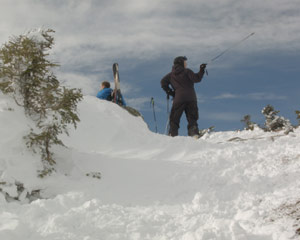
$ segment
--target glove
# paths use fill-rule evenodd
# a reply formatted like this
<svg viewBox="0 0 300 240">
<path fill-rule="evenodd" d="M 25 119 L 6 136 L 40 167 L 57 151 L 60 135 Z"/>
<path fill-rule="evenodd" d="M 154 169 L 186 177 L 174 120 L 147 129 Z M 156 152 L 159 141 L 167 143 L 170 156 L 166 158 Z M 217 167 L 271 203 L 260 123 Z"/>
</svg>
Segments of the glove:
<svg viewBox="0 0 300 240">
<path fill-rule="evenodd" d="M 203 70 L 203 72 L 206 68 L 207 64 L 204 64 L 204 63 L 200 65 L 200 70 Z"/>
<path fill-rule="evenodd" d="M 168 89 L 167 92 L 168 95 L 173 97 L 174 99 L 175 95 L 175 91 L 171 90 L 173 89 Z"/>
</svg>

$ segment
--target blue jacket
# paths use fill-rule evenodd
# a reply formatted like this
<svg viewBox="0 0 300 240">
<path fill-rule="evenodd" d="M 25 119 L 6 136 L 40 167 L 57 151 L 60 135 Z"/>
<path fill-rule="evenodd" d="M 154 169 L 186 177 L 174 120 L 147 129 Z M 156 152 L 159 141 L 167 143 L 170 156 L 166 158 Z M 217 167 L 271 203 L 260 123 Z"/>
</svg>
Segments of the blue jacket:
<svg viewBox="0 0 300 240">
<path fill-rule="evenodd" d="M 109 100 L 111 100 L 111 95 L 113 90 L 110 88 L 103 88 L 103 89 L 99 91 L 96 97 L 100 99 Z"/>
<path fill-rule="evenodd" d="M 112 98 L 112 94 L 113 90 L 110 88 L 105 88 L 101 90 L 100 90 L 97 95 L 96 97 L 100 99 L 102 99 L 110 101 L 114 100 Z M 126 103 L 122 95 L 121 94 L 121 99 L 117 100 L 120 101 L 122 104 L 122 106 L 126 106 Z"/>
</svg>

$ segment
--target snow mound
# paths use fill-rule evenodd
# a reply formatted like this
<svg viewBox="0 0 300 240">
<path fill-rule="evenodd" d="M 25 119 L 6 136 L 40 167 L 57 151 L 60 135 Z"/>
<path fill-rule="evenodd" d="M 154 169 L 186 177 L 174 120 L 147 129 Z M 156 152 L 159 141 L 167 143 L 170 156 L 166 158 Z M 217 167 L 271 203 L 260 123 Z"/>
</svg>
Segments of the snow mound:
<svg viewBox="0 0 300 240">
<path fill-rule="evenodd" d="M 40 189 L 43 198 L 29 203 L 24 199 L 20 202 L 7 202 L 0 192 L 0 239 L 136 239 L 169 239 L 202 240 L 256 239 L 260 240 L 281 239 L 297 239 L 296 232 L 299 228 L 300 190 L 299 186 L 300 152 L 299 147 L 300 133 L 299 129 L 288 135 L 281 133 L 267 133 L 260 131 L 219 132 L 208 134 L 198 140 L 187 137 L 172 138 L 150 132 L 145 122 L 139 117 L 135 117 L 115 104 L 87 95 L 78 106 L 81 121 L 76 130 L 70 129 L 70 136 L 60 136 L 68 148 L 55 147 L 55 156 L 57 160 L 56 173 L 44 179 L 37 178 L 37 170 L 41 168 L 39 157 L 28 151 L 22 138 L 29 130 L 32 123 L 24 115 L 23 111 L 12 101 L 0 94 L 0 170 L 1 182 L 11 183 L 12 187 L 5 190 L 15 196 L 19 193 L 13 186 L 14 181 L 22 182 L 27 191 Z"/>
</svg>

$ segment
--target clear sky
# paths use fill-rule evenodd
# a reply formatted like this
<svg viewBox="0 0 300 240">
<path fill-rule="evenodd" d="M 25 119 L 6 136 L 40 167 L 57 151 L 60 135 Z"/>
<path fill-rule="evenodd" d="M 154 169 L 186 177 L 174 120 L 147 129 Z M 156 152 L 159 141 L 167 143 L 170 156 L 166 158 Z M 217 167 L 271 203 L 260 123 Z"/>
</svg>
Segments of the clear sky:
<svg viewBox="0 0 300 240">
<path fill-rule="evenodd" d="M 197 72 L 200 64 L 208 61 L 249 34 L 255 31 L 255 35 L 227 53 L 208 66 L 208 74 L 201 83 L 195 85 L 198 97 L 199 115 L 199 128 L 215 126 L 217 131 L 242 129 L 243 125 L 240 121 L 245 114 L 250 114 L 254 122 L 263 124 L 262 108 L 269 103 L 280 111 L 279 115 L 289 118 L 293 124 L 297 124 L 295 110 L 300 110 L 299 96 L 300 54 L 300 0 L 184 0 L 83 0 L 0 0 L 0 42 L 4 43 L 12 36 L 22 34 L 34 28 L 54 28 L 56 44 L 50 57 L 62 65 L 57 71 L 58 77 L 68 86 L 81 88 L 86 95 L 96 95 L 101 82 L 105 80 L 112 81 L 112 64 L 117 61 L 119 65 L 122 92 L 129 105 L 138 108 L 142 113 L 151 130 L 155 128 L 150 100 L 153 96 L 155 100 L 155 108 L 159 132 L 164 133 L 167 119 L 166 97 L 160 86 L 160 79 L 171 70 L 173 59 L 177 56 L 184 55 L 188 57 L 188 67 Z M 183 115 L 180 134 L 186 135 L 186 121 Z"/>
</svg>

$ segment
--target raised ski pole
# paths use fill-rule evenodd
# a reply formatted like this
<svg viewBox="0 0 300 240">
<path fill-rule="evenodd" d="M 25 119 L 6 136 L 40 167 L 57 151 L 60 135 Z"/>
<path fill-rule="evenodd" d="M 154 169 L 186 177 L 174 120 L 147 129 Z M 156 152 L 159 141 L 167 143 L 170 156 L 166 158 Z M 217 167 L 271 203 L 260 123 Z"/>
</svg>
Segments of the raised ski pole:
<svg viewBox="0 0 300 240">
<path fill-rule="evenodd" d="M 222 52 L 207 62 L 206 64 L 209 64 L 213 62 L 220 57 L 230 50 L 236 47 L 241 44 L 241 43 L 245 41 L 249 38 L 255 34 L 255 32 L 252 33 L 248 35 L 244 38 L 242 39 L 238 42 L 233 45 Z"/>
<path fill-rule="evenodd" d="M 152 96 L 150 104 L 152 106 L 154 119 L 155 123 L 155 128 L 157 134 L 157 123 L 155 111 L 154 104 L 154 99 Z"/>
</svg>

